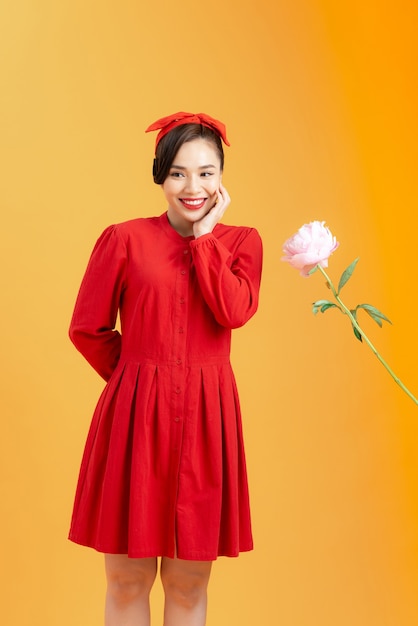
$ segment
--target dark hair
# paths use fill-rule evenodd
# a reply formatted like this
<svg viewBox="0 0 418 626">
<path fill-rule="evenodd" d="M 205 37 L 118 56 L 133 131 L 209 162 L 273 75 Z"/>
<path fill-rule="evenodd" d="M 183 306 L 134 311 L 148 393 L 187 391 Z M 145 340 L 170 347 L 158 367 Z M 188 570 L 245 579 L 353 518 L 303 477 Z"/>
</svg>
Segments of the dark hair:
<svg viewBox="0 0 418 626">
<path fill-rule="evenodd" d="M 156 151 L 156 155 L 153 166 L 153 176 L 155 184 L 163 184 L 168 175 L 173 162 L 176 155 L 183 144 L 198 139 L 204 139 L 214 144 L 220 160 L 220 168 L 223 172 L 224 162 L 224 153 L 221 139 L 214 131 L 207 127 L 199 124 L 183 124 L 169 131 L 159 142 Z"/>
</svg>

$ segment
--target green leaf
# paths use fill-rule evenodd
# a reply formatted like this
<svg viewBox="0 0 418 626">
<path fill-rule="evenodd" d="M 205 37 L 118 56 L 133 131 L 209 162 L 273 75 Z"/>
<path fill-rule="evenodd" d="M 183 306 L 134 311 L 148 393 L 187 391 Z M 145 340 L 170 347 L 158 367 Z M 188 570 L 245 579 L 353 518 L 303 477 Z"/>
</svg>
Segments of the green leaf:
<svg viewBox="0 0 418 626">
<path fill-rule="evenodd" d="M 361 342 L 362 342 L 362 337 L 361 335 L 355 326 L 354 325 L 352 326 L 355 337 Z"/>
<path fill-rule="evenodd" d="M 312 306 L 313 308 L 313 313 L 316 315 L 319 311 L 323 313 L 328 309 L 334 307 L 340 308 L 339 306 L 334 303 L 329 301 L 330 300 L 322 300 L 315 301 Z"/>
<path fill-rule="evenodd" d="M 392 323 L 389 318 L 388 318 L 380 311 L 373 306 L 368 304 L 361 304 L 356 307 L 356 309 L 361 309 L 365 310 L 380 327 L 382 327 L 382 320 L 383 320 L 391 324 L 393 324 Z"/>
<path fill-rule="evenodd" d="M 362 337 L 360 333 L 356 327 L 352 324 L 353 331 L 356 338 L 361 342 L 362 342 Z M 357 318 L 356 309 L 351 309 L 350 311 L 357 323 Z"/>
<path fill-rule="evenodd" d="M 320 307 L 325 304 L 334 304 L 328 300 L 324 299 L 320 299 L 313 303 L 313 306 L 318 307 Z"/>
<path fill-rule="evenodd" d="M 359 257 L 357 257 L 344 271 L 341 276 L 338 287 L 337 293 L 339 294 L 341 290 L 348 281 L 350 278 L 355 268 L 358 261 L 359 261 Z"/>
<path fill-rule="evenodd" d="M 330 308 L 334 307 L 339 308 L 340 308 L 339 306 L 334 303 L 330 303 L 332 302 L 325 304 L 321 306 L 320 311 L 323 313 Z"/>
</svg>

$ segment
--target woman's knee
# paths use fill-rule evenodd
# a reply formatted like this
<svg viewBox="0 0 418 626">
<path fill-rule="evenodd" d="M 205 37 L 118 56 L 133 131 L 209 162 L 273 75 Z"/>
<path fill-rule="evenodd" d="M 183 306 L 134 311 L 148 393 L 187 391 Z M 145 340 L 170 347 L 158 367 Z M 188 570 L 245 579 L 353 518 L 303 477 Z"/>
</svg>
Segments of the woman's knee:
<svg viewBox="0 0 418 626">
<path fill-rule="evenodd" d="M 108 594 L 112 597 L 114 601 L 121 605 L 128 604 L 145 595 L 149 594 L 155 579 L 157 567 L 156 566 L 156 559 L 130 559 L 124 555 L 105 555 L 107 586 Z"/>
<path fill-rule="evenodd" d="M 161 578 L 165 593 L 166 599 L 185 608 L 192 608 L 201 603 L 202 599 L 206 597 L 211 568 L 211 562 L 198 562 L 163 559 L 161 570 Z"/>
</svg>

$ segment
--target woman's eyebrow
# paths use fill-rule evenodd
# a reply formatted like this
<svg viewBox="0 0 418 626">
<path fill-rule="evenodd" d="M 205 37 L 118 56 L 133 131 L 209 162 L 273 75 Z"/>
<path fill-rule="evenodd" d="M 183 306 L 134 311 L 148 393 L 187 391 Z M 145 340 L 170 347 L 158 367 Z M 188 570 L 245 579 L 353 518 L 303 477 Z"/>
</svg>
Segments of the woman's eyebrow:
<svg viewBox="0 0 418 626">
<path fill-rule="evenodd" d="M 171 168 L 179 169 L 181 170 L 185 170 L 188 168 L 180 165 L 172 164 Z M 199 167 L 198 169 L 215 168 L 216 166 L 212 164 L 209 164 L 200 166 Z"/>
</svg>

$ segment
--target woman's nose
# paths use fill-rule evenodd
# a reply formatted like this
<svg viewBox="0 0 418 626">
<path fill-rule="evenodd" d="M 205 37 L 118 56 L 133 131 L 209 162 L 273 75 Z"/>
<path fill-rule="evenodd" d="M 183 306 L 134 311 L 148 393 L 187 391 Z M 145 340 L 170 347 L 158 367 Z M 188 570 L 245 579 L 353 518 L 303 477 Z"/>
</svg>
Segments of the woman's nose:
<svg viewBox="0 0 418 626">
<path fill-rule="evenodd" d="M 201 186 L 200 184 L 200 180 L 199 176 L 189 176 L 188 178 L 187 176 L 185 188 L 188 192 L 194 193 L 199 190 Z"/>
</svg>

